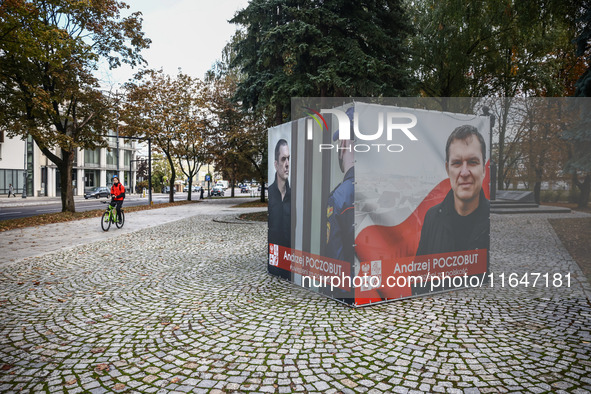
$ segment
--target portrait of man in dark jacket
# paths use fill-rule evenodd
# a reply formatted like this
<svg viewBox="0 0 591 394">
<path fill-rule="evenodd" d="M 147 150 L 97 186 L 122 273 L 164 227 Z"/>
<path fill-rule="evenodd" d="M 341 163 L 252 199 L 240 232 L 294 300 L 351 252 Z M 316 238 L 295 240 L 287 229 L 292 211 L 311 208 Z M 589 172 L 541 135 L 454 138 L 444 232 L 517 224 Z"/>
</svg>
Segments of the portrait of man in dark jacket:
<svg viewBox="0 0 591 394">
<path fill-rule="evenodd" d="M 445 167 L 451 183 L 451 189 L 442 202 L 429 209 L 425 216 L 422 228 L 420 240 L 416 255 L 424 255 L 478 249 L 489 249 L 490 221 L 489 217 L 490 207 L 490 202 L 485 198 L 482 186 L 486 171 L 485 167 L 486 147 L 484 139 L 476 127 L 469 125 L 463 125 L 455 129 L 448 138 L 446 145 L 446 156 Z"/>
<path fill-rule="evenodd" d="M 268 193 L 269 202 L 268 207 L 268 235 L 269 243 L 277 244 L 286 247 L 291 247 L 291 192 L 289 180 L 290 153 L 288 144 L 285 139 L 281 139 L 277 142 L 274 153 L 275 155 L 274 166 L 276 172 L 274 182 L 269 186 Z"/>
</svg>

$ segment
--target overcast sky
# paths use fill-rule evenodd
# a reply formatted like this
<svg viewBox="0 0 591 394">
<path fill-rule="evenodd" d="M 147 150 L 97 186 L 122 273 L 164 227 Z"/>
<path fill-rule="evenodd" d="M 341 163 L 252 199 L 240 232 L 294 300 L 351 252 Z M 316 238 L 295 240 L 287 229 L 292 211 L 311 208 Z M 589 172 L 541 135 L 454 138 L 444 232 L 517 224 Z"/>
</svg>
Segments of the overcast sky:
<svg viewBox="0 0 591 394">
<path fill-rule="evenodd" d="M 210 69 L 214 62 L 221 58 L 221 52 L 223 48 L 235 32 L 237 26 L 226 22 L 233 17 L 237 10 L 245 8 L 249 0 L 124 0 L 130 7 L 130 12 L 141 11 L 143 15 L 143 30 L 146 36 L 152 40 L 150 48 L 142 52 L 143 56 L 148 61 L 148 67 L 154 69 L 164 68 L 165 73 L 173 75 L 177 73 L 179 66 L 184 73 L 202 79 L 206 71 Z M 104 88 L 114 87 L 125 82 L 134 74 L 135 70 L 125 66 L 110 71 L 102 63 L 98 75 Z"/>
</svg>

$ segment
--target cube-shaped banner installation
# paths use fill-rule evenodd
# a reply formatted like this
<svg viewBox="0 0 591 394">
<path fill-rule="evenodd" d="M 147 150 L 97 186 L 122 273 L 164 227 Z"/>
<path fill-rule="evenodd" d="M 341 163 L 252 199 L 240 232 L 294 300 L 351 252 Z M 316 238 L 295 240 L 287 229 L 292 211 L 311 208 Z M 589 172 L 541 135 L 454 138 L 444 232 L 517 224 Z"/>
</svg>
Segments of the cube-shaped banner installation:
<svg viewBox="0 0 591 394">
<path fill-rule="evenodd" d="M 378 101 L 373 103 L 368 99 L 303 99 L 292 99 L 292 121 L 269 129 L 268 135 L 269 169 L 268 173 L 269 225 L 268 241 L 269 247 L 268 272 L 350 305 L 356 306 L 479 285 L 486 279 L 490 238 L 490 194 L 489 159 L 491 116 L 486 115 L 488 109 L 472 101 L 459 99 Z"/>
</svg>

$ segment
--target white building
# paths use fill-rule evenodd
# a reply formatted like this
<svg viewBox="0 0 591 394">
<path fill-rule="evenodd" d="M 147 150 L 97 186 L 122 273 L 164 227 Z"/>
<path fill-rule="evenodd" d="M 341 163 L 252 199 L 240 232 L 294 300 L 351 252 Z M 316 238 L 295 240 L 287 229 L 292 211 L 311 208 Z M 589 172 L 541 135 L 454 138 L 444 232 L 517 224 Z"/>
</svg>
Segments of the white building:
<svg viewBox="0 0 591 394">
<path fill-rule="evenodd" d="M 17 194 L 23 193 L 25 166 L 28 172 L 27 183 L 27 196 L 61 196 L 61 191 L 59 170 L 41 151 L 30 137 L 26 142 L 18 138 L 8 138 L 0 131 L 0 194 L 8 194 L 9 185 L 12 184 Z M 119 146 L 115 137 L 108 137 L 108 148 L 101 148 L 94 150 L 77 150 L 74 161 L 72 173 L 73 195 L 84 195 L 85 192 L 98 186 L 111 186 L 113 175 L 118 175 L 119 179 L 127 187 L 135 185 L 135 170 L 136 142 L 119 139 Z"/>
</svg>

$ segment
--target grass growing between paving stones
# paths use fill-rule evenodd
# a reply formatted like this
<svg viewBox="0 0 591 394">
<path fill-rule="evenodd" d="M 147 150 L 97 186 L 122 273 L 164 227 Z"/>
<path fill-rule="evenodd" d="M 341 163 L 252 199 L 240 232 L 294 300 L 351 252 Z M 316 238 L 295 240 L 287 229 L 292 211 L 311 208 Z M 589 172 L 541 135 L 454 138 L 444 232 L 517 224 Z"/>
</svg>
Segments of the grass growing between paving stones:
<svg viewBox="0 0 591 394">
<path fill-rule="evenodd" d="M 549 219 L 549 223 L 551 224 L 559 238 L 571 256 L 578 264 L 589 282 L 591 283 L 591 218 L 569 218 L 565 219 Z"/>
<path fill-rule="evenodd" d="M 29 217 L 5 220 L 0 222 L 0 232 L 19 228 L 32 227 L 48 224 L 65 222 L 90 218 L 99 217 L 104 213 L 105 209 L 100 209 L 98 210 L 94 210 L 74 213 L 68 212 L 50 213 Z M 130 207 L 123 206 L 123 209 L 126 213 L 140 211 L 170 207 L 194 203 L 198 203 L 198 201 L 185 201 L 187 200 L 170 203 L 164 203 L 153 205 L 130 206 Z"/>
</svg>

